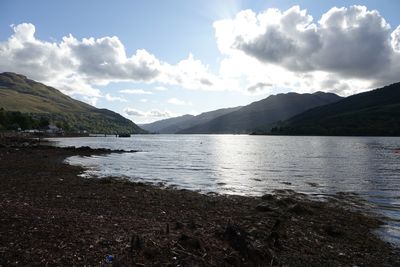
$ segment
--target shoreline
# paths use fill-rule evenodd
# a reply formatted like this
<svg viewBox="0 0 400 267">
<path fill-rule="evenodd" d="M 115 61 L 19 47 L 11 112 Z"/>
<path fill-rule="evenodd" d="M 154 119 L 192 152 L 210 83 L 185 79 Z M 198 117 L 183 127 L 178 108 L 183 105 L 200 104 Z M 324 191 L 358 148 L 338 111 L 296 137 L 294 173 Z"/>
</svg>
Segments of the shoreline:
<svg viewBox="0 0 400 267">
<path fill-rule="evenodd" d="M 114 255 L 114 266 L 153 266 L 261 266 L 270 265 L 311 266 L 324 265 L 393 266 L 400 265 L 400 251 L 371 233 L 383 224 L 378 218 L 345 208 L 340 201 L 315 202 L 302 194 L 287 190 L 283 190 L 261 197 L 248 197 L 232 195 L 206 195 L 186 190 L 163 188 L 148 184 L 128 182 L 117 177 L 104 179 L 84 178 L 78 176 L 85 169 L 63 163 L 65 158 L 75 155 L 87 156 L 121 151 L 113 151 L 106 149 L 74 148 L 61 148 L 44 145 L 38 146 L 34 140 L 4 139 L 0 141 L 0 266 L 27 265 L 80 265 L 97 266 L 103 263 L 107 255 Z"/>
</svg>

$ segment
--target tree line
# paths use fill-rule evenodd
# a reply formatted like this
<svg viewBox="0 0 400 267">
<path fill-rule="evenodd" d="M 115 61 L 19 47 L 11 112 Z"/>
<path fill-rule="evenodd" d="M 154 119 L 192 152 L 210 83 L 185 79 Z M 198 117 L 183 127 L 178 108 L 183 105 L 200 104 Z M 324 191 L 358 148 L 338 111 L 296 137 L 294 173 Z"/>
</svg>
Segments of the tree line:
<svg viewBox="0 0 400 267">
<path fill-rule="evenodd" d="M 31 115 L 27 113 L 22 113 L 18 111 L 7 111 L 0 107 L 0 130 L 15 130 L 22 129 L 20 130 L 35 129 L 41 129 L 47 127 L 50 123 L 49 119 L 44 117 L 36 118 Z"/>
</svg>

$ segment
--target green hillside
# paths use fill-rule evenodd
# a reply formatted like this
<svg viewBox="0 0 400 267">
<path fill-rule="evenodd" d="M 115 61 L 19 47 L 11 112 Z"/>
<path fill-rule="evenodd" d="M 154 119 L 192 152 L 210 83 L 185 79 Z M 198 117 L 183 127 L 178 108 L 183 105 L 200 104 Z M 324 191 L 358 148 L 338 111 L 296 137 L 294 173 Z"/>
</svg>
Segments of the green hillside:
<svg viewBox="0 0 400 267">
<path fill-rule="evenodd" d="M 65 130 L 73 132 L 85 130 L 92 133 L 106 133 L 110 134 L 119 133 L 141 133 L 146 132 L 129 120 L 115 112 L 105 109 L 99 109 L 65 95 L 56 89 L 34 81 L 18 74 L 5 72 L 0 74 L 0 107 L 7 111 L 18 111 L 22 113 L 28 114 L 34 119 L 38 119 L 43 118 L 48 119 L 51 123 L 61 125 Z"/>
<path fill-rule="evenodd" d="M 320 135 L 372 135 L 395 136 L 400 135 L 400 83 L 396 83 L 385 87 L 356 95 L 350 96 L 335 103 L 315 108 L 293 117 L 282 124 L 274 128 L 271 133 L 276 134 Z"/>
</svg>

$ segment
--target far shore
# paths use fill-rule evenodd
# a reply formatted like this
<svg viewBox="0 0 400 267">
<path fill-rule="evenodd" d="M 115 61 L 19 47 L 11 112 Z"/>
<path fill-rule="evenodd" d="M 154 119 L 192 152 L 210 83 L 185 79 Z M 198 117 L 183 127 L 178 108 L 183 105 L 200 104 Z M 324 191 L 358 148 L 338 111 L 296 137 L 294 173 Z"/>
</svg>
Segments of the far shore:
<svg viewBox="0 0 400 267">
<path fill-rule="evenodd" d="M 158 187 L 153 185 L 131 182 L 115 177 L 101 179 L 93 178 L 83 178 L 78 175 L 85 170 L 81 167 L 64 164 L 65 158 L 75 155 L 87 156 L 111 153 L 136 153 L 132 151 L 114 151 L 106 149 L 76 148 L 60 148 L 38 143 L 37 139 L 24 139 L 11 136 L 0 138 L 0 266 L 53 265 L 66 266 L 241 266 L 400 266 L 400 251 L 372 233 L 382 225 L 382 221 L 373 215 L 349 207 L 348 196 L 339 196 L 334 200 L 323 202 L 312 201 L 305 195 L 287 190 L 280 190 L 262 197 L 251 197 L 196 193 L 192 191 Z"/>
</svg>

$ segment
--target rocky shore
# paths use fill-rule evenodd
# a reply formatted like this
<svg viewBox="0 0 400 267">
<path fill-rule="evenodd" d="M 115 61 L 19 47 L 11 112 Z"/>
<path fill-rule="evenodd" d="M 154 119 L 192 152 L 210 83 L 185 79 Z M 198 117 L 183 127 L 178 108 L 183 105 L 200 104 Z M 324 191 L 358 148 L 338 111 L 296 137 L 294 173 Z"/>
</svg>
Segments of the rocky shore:
<svg viewBox="0 0 400 267">
<path fill-rule="evenodd" d="M 337 199 L 323 202 L 312 201 L 304 195 L 289 191 L 279 191 L 259 198 L 221 195 L 205 195 L 185 190 L 167 189 L 141 183 L 131 183 L 119 178 L 95 179 L 82 178 L 78 176 L 84 170 L 80 167 L 63 164 L 65 158 L 74 155 L 86 156 L 116 152 L 104 149 L 76 148 L 58 148 L 46 145 L 39 145 L 36 141 L 10 138 L 0 140 L 0 266 L 156 266 L 400 266 L 400 252 L 371 233 L 383 223 L 378 218 L 353 210 L 346 200 Z"/>
</svg>

